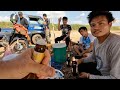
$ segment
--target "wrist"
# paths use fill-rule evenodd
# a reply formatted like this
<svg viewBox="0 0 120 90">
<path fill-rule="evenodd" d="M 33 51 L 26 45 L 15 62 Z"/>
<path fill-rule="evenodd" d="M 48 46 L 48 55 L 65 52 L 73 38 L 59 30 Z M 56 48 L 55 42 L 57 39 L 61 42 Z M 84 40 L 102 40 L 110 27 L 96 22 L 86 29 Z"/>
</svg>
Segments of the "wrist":
<svg viewBox="0 0 120 90">
<path fill-rule="evenodd" d="M 84 53 L 83 51 L 80 55 L 82 56 Z"/>
<path fill-rule="evenodd" d="M 90 75 L 91 74 L 87 73 L 87 77 L 89 80 Z"/>
</svg>

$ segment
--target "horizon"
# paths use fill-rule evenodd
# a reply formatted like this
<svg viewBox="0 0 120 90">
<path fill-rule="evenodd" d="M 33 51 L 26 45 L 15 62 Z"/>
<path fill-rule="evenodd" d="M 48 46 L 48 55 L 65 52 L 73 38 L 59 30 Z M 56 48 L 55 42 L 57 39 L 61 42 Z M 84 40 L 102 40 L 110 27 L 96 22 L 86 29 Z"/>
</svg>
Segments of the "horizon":
<svg viewBox="0 0 120 90">
<path fill-rule="evenodd" d="M 24 15 L 32 15 L 41 16 L 42 18 L 42 14 L 45 13 L 47 14 L 48 18 L 52 19 L 51 20 L 51 23 L 57 24 L 58 18 L 60 17 L 67 16 L 68 18 L 68 23 L 71 24 L 75 24 L 86 25 L 90 25 L 88 24 L 87 15 L 88 15 L 90 11 L 22 11 Z M 18 11 L 0 11 L 0 22 L 10 22 L 10 15 L 13 13 L 18 13 Z M 114 18 L 115 16 L 115 23 L 114 21 L 113 26 L 120 26 L 120 11 L 111 11 L 113 15 Z"/>
</svg>

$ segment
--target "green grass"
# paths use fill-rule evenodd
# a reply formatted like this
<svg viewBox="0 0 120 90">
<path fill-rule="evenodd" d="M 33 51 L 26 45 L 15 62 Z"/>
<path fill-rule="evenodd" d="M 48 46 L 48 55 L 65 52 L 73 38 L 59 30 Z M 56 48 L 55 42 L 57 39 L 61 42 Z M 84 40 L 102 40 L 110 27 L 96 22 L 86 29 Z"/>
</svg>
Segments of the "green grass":
<svg viewBox="0 0 120 90">
<path fill-rule="evenodd" d="M 12 27 L 12 23 L 10 22 L 0 22 L 0 28 L 11 28 Z M 87 30 L 90 30 L 90 26 L 89 25 L 85 25 L 75 24 L 71 24 L 72 30 L 78 30 L 80 28 L 78 27 L 85 26 L 89 29 Z M 120 30 L 120 26 L 112 26 L 111 30 Z M 56 31 L 57 30 L 57 26 L 59 25 L 55 24 L 54 23 L 54 30 Z M 52 29 L 52 24 L 50 24 L 50 30 L 52 30 L 53 28 Z"/>
<path fill-rule="evenodd" d="M 0 22 L 0 28 L 8 28 L 12 27 L 12 23 L 10 22 Z"/>
</svg>

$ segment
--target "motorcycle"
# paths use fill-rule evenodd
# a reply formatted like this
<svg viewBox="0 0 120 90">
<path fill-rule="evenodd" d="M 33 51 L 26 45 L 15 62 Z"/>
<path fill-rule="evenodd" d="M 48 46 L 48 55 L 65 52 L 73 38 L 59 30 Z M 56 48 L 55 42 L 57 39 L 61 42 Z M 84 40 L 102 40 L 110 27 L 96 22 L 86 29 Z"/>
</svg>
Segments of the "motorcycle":
<svg viewBox="0 0 120 90">
<path fill-rule="evenodd" d="M 28 42 L 25 36 L 18 33 L 13 32 L 11 35 L 12 36 L 6 36 L 6 34 L 1 35 L 0 39 L 1 37 L 0 42 L 0 47 L 4 47 L 4 51 L 0 52 L 0 56 L 2 54 L 5 55 L 3 54 L 6 50 L 5 49 L 9 46 L 12 52 L 13 53 L 17 53 L 18 54 L 22 52 L 28 48 Z"/>
</svg>

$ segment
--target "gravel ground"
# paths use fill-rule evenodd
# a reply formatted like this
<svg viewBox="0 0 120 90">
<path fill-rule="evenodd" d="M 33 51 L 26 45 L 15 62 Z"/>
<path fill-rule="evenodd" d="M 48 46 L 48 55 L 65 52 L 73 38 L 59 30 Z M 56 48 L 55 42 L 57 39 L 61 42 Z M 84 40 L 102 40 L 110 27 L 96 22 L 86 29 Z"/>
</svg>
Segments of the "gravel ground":
<svg viewBox="0 0 120 90">
<path fill-rule="evenodd" d="M 67 67 L 66 62 L 63 66 L 61 71 L 62 71 L 64 75 L 64 79 L 77 79 L 77 77 L 73 76 L 72 71 L 72 67 Z"/>
</svg>

